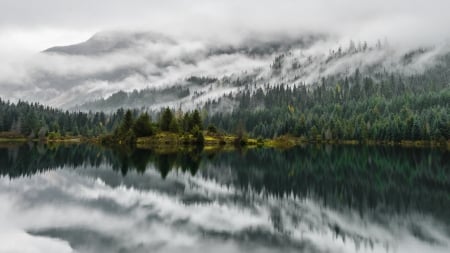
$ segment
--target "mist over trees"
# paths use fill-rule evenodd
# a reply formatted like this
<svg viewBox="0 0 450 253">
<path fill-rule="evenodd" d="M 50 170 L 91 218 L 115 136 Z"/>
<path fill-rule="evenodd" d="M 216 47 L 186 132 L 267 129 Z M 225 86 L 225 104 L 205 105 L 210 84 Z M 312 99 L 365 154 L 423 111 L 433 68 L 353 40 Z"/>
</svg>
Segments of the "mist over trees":
<svg viewBox="0 0 450 253">
<path fill-rule="evenodd" d="M 158 112 L 151 112 L 156 116 L 156 120 L 152 122 L 152 117 L 146 112 L 142 112 L 139 110 L 128 110 L 120 109 L 113 113 L 109 114 L 101 112 L 90 113 L 64 111 L 34 103 L 29 103 L 21 101 L 17 103 L 13 103 L 6 101 L 0 99 L 0 133 L 5 136 L 22 136 L 32 138 L 51 136 L 53 137 L 66 136 L 78 136 L 91 137 L 112 134 L 116 136 L 131 138 L 150 136 L 159 131 L 164 131 L 176 133 L 188 133 L 197 134 L 203 130 L 203 120 L 198 110 L 182 112 L 178 111 L 176 112 L 167 107 Z"/>
<path fill-rule="evenodd" d="M 118 92 L 99 103 L 106 108 L 112 108 L 118 103 L 126 102 L 128 106 L 134 102 L 145 103 L 160 102 L 172 97 L 193 100 L 202 94 L 196 91 L 192 92 L 189 87 L 201 87 L 210 91 L 217 82 L 223 82 L 237 88 L 233 92 L 208 100 L 192 111 L 180 107 L 176 110 L 166 107 L 157 110 L 140 107 L 131 110 L 119 109 L 111 113 L 101 112 L 93 112 L 65 111 L 37 104 L 20 101 L 16 103 L 0 100 L 0 131 L 3 136 L 20 136 L 32 138 L 56 138 L 60 136 L 81 136 L 90 137 L 108 135 L 113 135 L 120 139 L 131 141 L 136 138 L 154 135 L 158 131 L 181 134 L 188 133 L 201 139 L 206 125 L 208 131 L 233 133 L 240 136 L 246 135 L 263 138 L 272 138 L 283 135 L 305 137 L 312 141 L 347 140 L 381 140 L 397 142 L 403 140 L 426 140 L 441 141 L 450 139 L 450 54 L 439 55 L 437 63 L 421 72 L 407 73 L 398 68 L 387 69 L 381 64 L 363 65 L 361 69 L 356 66 L 352 72 L 323 75 L 320 79 L 311 83 L 303 82 L 291 73 L 319 66 L 324 68 L 349 57 L 360 57 L 368 52 L 375 52 L 387 46 L 379 42 L 373 47 L 364 42 L 356 42 L 350 41 L 348 48 L 331 50 L 326 58 L 306 58 L 304 62 L 298 61 L 289 52 L 275 57 L 270 67 L 270 74 L 278 83 L 268 82 L 264 84 L 265 79 L 258 79 L 253 73 L 245 73 L 231 77 L 216 78 L 192 76 L 186 79 L 189 88 L 178 86 L 170 87 L 164 90 L 147 89 L 130 93 Z M 400 60 L 402 66 L 412 64 L 429 51 L 429 49 L 417 49 L 402 56 Z"/>
<path fill-rule="evenodd" d="M 123 116 L 123 110 L 120 110 L 113 114 L 109 115 L 101 112 L 91 113 L 74 112 L 64 111 L 34 103 L 29 103 L 21 101 L 14 103 L 0 99 L 0 132 L 9 132 L 31 137 L 44 136 L 50 133 L 58 133 L 61 135 L 73 135 L 94 136 L 102 134 L 112 130 L 117 123 Z"/>
<path fill-rule="evenodd" d="M 447 69 L 437 73 L 407 77 L 394 73 L 376 73 L 376 79 L 370 76 L 363 76 L 357 68 L 353 75 L 343 78 L 330 77 L 324 78 L 313 86 L 302 84 L 293 86 L 284 84 L 272 87 L 268 86 L 254 90 L 246 89 L 234 95 L 229 95 L 207 103 L 205 107 L 207 111 L 212 111 L 221 104 L 222 99 L 238 101 L 239 106 L 231 113 L 217 113 L 209 116 L 206 120 L 206 124 L 212 124 L 226 131 L 234 132 L 238 124 L 243 124 L 247 132 L 252 136 L 270 138 L 288 134 L 296 136 L 304 136 L 316 141 L 338 139 L 399 141 L 404 140 L 450 140 L 450 117 L 448 109 L 450 105 L 450 86 L 446 81 L 449 74 Z"/>
</svg>

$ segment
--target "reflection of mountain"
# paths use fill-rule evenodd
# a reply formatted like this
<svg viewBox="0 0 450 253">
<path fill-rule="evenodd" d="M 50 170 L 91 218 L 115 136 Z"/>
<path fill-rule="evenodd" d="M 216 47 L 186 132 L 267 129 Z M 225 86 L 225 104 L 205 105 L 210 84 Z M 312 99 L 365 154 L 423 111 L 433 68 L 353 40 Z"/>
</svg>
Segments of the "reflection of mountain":
<svg viewBox="0 0 450 253">
<path fill-rule="evenodd" d="M 446 217 L 450 202 L 448 198 L 450 191 L 450 168 L 447 160 L 448 152 L 428 149 L 406 149 L 394 148 L 337 146 L 333 147 L 312 147 L 298 148 L 284 151 L 263 149 L 251 150 L 244 152 L 219 153 L 213 156 L 194 151 L 166 154 L 158 154 L 149 150 L 112 150 L 86 145 L 77 146 L 59 146 L 51 148 L 40 146 L 0 149 L 0 173 L 12 177 L 33 174 L 42 171 L 66 166 L 80 168 L 87 166 L 99 167 L 108 164 L 115 170 L 127 175 L 130 169 L 142 173 L 149 167 L 155 167 L 164 179 L 174 169 L 196 174 L 198 170 L 202 177 L 212 178 L 224 185 L 232 185 L 236 188 L 244 190 L 249 188 L 257 192 L 264 192 L 273 196 L 283 196 L 291 193 L 298 197 L 312 197 L 320 199 L 327 205 L 341 208 L 346 207 L 356 208 L 360 210 L 375 210 L 404 211 L 410 209 L 426 211 Z"/>
</svg>

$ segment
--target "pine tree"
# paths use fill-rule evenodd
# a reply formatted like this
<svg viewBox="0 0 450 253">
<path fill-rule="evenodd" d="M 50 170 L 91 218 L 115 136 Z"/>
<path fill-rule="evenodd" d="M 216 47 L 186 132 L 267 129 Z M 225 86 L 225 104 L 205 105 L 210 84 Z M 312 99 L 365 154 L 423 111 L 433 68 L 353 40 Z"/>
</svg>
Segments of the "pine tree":
<svg viewBox="0 0 450 253">
<path fill-rule="evenodd" d="M 126 134 L 132 128 L 133 124 L 133 119 L 132 112 L 129 110 L 127 110 L 124 116 L 122 123 L 120 127 L 120 133 L 122 134 Z"/>
<path fill-rule="evenodd" d="M 146 113 L 144 113 L 140 115 L 134 124 L 132 129 L 136 137 L 142 137 L 149 136 L 153 135 L 153 130 L 151 125 L 151 121 L 149 115 Z"/>
<path fill-rule="evenodd" d="M 160 119 L 159 126 L 161 131 L 170 131 L 170 125 L 172 121 L 173 117 L 172 111 L 168 108 L 164 109 L 164 110 Z"/>
<path fill-rule="evenodd" d="M 191 118 L 191 120 L 192 124 L 191 122 L 192 127 L 199 126 L 197 127 L 201 130 L 203 130 L 203 126 L 202 121 L 200 114 L 198 110 L 195 110 L 192 115 Z"/>
</svg>

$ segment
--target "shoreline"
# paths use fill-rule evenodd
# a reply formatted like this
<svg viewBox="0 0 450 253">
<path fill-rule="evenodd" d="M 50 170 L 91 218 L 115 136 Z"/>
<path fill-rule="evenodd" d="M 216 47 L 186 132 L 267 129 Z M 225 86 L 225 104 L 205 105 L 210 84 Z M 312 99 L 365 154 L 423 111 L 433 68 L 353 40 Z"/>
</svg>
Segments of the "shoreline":
<svg viewBox="0 0 450 253">
<path fill-rule="evenodd" d="M 136 139 L 135 147 L 139 149 L 170 149 L 174 150 L 179 148 L 194 147 L 200 146 L 206 150 L 216 150 L 236 148 L 255 148 L 260 147 L 286 149 L 304 145 L 355 145 L 378 146 L 400 147 L 407 148 L 436 148 L 450 150 L 450 140 L 443 141 L 409 140 L 403 140 L 398 142 L 378 140 L 314 140 L 304 137 L 282 136 L 272 139 L 262 139 L 258 140 L 253 138 L 244 138 L 240 141 L 237 136 L 231 135 L 224 135 L 216 134 L 212 135 L 206 134 L 204 143 L 201 145 L 194 143 L 192 135 L 187 135 L 164 132 L 147 137 L 140 137 Z M 23 137 L 0 138 L 0 143 L 5 144 L 16 144 L 32 142 L 36 142 L 52 144 L 70 144 L 89 143 L 109 146 L 101 143 L 101 137 L 81 137 L 66 137 L 55 139 L 30 139 Z M 117 145 L 125 145 L 118 142 Z"/>
</svg>

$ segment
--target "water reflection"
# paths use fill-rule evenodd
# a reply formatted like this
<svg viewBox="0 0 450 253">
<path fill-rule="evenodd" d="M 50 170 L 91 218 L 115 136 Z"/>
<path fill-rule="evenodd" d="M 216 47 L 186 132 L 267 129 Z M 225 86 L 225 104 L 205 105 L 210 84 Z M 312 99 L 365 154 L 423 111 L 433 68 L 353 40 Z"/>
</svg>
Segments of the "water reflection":
<svg viewBox="0 0 450 253">
<path fill-rule="evenodd" d="M 448 252 L 450 245 L 450 171 L 447 151 L 424 149 L 410 149 L 342 146 L 324 147 L 305 147 L 282 151 L 268 149 L 246 150 L 219 153 L 195 150 L 186 150 L 174 153 L 147 150 L 108 149 L 90 145 L 45 146 L 41 145 L 0 147 L 0 202 L 0 226 L 0 252 L 61 252 L 177 252 L 181 251 L 192 252 L 299 252 Z"/>
</svg>

